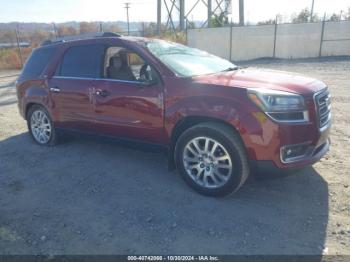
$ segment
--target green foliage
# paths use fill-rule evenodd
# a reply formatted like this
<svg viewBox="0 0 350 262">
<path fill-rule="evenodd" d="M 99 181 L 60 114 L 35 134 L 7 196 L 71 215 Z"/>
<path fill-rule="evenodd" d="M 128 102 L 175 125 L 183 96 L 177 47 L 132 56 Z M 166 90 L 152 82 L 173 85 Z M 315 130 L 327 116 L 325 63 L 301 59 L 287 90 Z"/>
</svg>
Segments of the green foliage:
<svg viewBox="0 0 350 262">
<path fill-rule="evenodd" d="M 329 21 L 340 21 L 340 15 L 334 13 L 330 16 Z"/>
<path fill-rule="evenodd" d="M 313 14 L 311 18 L 311 13 L 308 8 L 304 8 L 306 9 L 301 10 L 301 12 L 294 17 L 292 17 L 292 23 L 301 23 L 312 22 L 316 22 L 320 21 L 320 20 L 317 15 L 318 14 Z"/>
<path fill-rule="evenodd" d="M 188 29 L 195 29 L 196 27 L 195 23 L 190 21 L 188 21 L 187 26 Z"/>
<path fill-rule="evenodd" d="M 271 19 L 263 21 L 257 23 L 257 25 L 268 25 L 275 24 L 275 20 L 274 19 Z"/>
<path fill-rule="evenodd" d="M 214 13 L 212 17 L 211 18 L 211 27 L 222 27 L 228 24 L 228 19 L 225 13 L 226 12 L 221 12 L 219 15 L 215 14 Z"/>
</svg>

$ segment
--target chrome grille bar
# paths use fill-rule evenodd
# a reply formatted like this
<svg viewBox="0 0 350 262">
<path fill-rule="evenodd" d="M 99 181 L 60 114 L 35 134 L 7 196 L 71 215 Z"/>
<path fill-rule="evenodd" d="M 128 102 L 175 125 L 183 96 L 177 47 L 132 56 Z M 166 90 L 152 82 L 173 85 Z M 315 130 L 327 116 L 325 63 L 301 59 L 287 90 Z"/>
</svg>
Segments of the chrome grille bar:
<svg viewBox="0 0 350 262">
<path fill-rule="evenodd" d="M 330 101 L 331 97 L 329 92 L 328 89 L 326 90 L 321 92 L 317 94 L 316 93 L 315 100 L 316 108 L 317 112 L 319 128 L 322 128 L 328 124 L 331 119 L 331 108 Z"/>
</svg>

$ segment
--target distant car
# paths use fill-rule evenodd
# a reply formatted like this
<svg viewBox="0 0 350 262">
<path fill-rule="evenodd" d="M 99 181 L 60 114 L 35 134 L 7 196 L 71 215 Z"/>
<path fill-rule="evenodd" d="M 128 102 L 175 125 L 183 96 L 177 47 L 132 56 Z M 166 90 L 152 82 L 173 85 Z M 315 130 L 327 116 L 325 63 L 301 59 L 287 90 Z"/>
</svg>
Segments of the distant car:
<svg viewBox="0 0 350 262">
<path fill-rule="evenodd" d="M 330 95 L 327 87 L 323 82 L 304 76 L 277 71 L 248 68 L 242 69 L 228 61 L 199 50 L 175 43 L 161 40 L 121 36 L 110 32 L 93 36 L 83 36 L 47 41 L 33 52 L 16 84 L 17 90 L 19 111 L 27 121 L 30 135 L 39 145 L 55 145 L 58 130 L 70 130 L 160 145 L 168 149 L 170 165 L 176 166 L 187 183 L 200 193 L 212 196 L 224 196 L 238 190 L 246 180 L 252 167 L 260 169 L 270 168 L 287 169 L 303 167 L 315 163 L 329 150 L 329 132 L 331 124 Z"/>
</svg>

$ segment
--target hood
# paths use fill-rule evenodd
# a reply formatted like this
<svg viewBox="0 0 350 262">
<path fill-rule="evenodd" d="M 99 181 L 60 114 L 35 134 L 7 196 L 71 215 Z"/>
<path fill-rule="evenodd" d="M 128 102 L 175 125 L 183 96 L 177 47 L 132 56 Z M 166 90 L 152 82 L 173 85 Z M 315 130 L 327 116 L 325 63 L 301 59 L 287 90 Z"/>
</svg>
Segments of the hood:
<svg viewBox="0 0 350 262">
<path fill-rule="evenodd" d="M 203 83 L 207 84 L 231 87 L 250 88 L 266 88 L 300 94 L 306 96 L 311 95 L 327 86 L 322 81 L 312 78 L 304 76 L 299 74 L 281 71 L 265 69 L 249 68 L 215 74 L 195 77 L 194 80 Z"/>
</svg>

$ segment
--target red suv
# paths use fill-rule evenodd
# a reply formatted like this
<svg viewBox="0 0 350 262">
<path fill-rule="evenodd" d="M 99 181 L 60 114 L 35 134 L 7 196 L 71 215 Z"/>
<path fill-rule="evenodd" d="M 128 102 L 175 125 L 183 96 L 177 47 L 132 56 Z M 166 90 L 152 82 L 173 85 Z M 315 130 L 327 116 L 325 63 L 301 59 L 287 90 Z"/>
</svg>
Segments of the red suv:
<svg viewBox="0 0 350 262">
<path fill-rule="evenodd" d="M 328 151 L 330 142 L 328 137 L 331 123 L 330 96 L 327 86 L 321 81 L 300 75 L 277 71 L 238 67 L 230 62 L 202 51 L 178 44 L 161 40 L 121 36 L 110 32 L 91 36 L 80 36 L 46 41 L 32 53 L 17 82 L 18 105 L 21 114 L 27 121 L 30 135 L 39 145 L 55 145 L 59 131 L 76 131 L 159 145 L 167 149 L 170 166 L 176 166 L 187 183 L 200 193 L 213 196 L 221 196 L 237 191 L 244 183 L 253 167 L 260 169 L 272 168 L 285 169 L 303 167 L 315 163 Z"/>
</svg>

